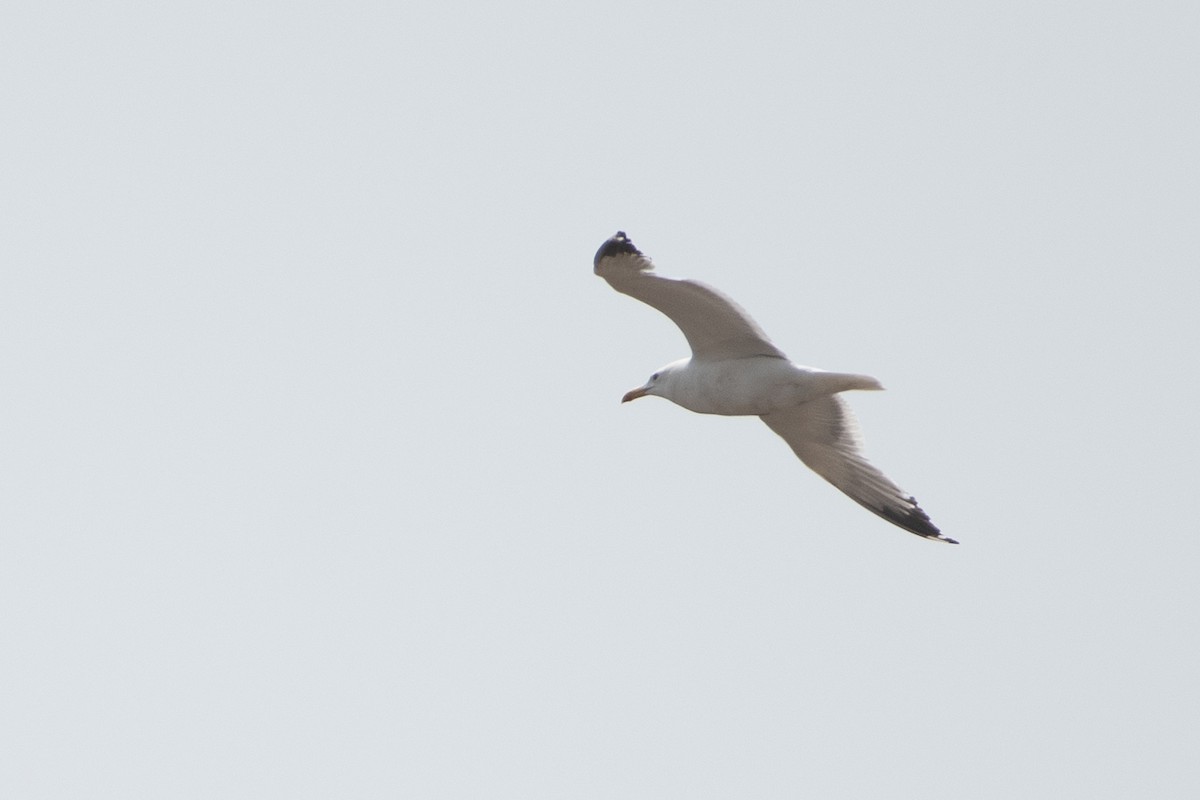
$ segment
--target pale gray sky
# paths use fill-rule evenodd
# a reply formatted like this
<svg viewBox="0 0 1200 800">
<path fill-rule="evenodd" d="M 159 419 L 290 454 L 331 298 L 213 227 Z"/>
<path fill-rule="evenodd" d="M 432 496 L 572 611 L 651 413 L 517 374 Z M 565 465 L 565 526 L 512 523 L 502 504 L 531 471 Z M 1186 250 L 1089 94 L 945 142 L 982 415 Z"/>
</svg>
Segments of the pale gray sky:
<svg viewBox="0 0 1200 800">
<path fill-rule="evenodd" d="M 1200 11 L 1194 3 L 509 3 L 44 3 L 8 4 L 0 14 L 0 421 L 0 680 L 0 796 L 19 798 L 727 798 L 1182 798 L 1200 795 L 1197 476 L 1200 318 Z M 593 251 L 620 227 L 667 273 L 706 280 L 734 296 L 797 362 L 878 376 L 890 391 L 852 396 L 872 460 L 916 496 L 959 548 L 923 541 L 865 512 L 808 471 L 758 420 L 700 417 L 654 397 L 621 407 L 619 397 L 687 348 L 671 323 L 591 275 Z"/>
</svg>

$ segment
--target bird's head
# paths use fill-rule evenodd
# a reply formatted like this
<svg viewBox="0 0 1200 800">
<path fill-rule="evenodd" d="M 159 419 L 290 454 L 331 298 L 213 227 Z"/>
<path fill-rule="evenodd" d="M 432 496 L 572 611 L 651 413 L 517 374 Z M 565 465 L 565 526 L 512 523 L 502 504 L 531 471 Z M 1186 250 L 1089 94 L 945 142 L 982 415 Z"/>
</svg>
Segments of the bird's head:
<svg viewBox="0 0 1200 800">
<path fill-rule="evenodd" d="M 648 395 L 652 395 L 670 398 L 670 394 L 680 371 L 690 359 L 684 359 L 665 366 L 651 375 L 648 381 L 642 386 L 631 390 L 622 397 L 622 404 Z"/>
</svg>

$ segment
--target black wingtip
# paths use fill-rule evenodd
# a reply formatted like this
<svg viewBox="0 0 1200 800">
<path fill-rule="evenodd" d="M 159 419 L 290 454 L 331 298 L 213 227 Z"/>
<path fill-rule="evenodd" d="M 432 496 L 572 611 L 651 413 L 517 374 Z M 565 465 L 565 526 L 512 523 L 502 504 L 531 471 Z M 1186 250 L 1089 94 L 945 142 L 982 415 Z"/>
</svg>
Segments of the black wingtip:
<svg viewBox="0 0 1200 800">
<path fill-rule="evenodd" d="M 641 251 L 636 247 L 623 231 L 619 231 L 604 242 L 595 254 L 594 267 L 604 258 L 624 254 L 642 255 Z"/>
<path fill-rule="evenodd" d="M 927 513 L 917 505 L 915 498 L 909 497 L 908 501 L 913 505 L 903 511 L 889 508 L 877 511 L 879 515 L 896 525 L 910 532 L 922 537 L 951 544 L 959 544 L 959 542 L 942 534 L 937 526 L 933 524 Z"/>
</svg>

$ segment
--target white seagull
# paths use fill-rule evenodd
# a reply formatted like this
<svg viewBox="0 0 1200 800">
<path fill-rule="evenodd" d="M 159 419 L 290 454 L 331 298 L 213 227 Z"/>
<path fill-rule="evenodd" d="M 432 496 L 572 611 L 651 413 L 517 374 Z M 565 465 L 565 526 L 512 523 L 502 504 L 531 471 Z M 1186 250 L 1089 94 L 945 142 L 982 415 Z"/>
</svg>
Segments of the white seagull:
<svg viewBox="0 0 1200 800">
<path fill-rule="evenodd" d="M 601 246 L 594 257 L 594 271 L 615 289 L 660 310 L 680 328 L 692 349 L 692 356 L 670 363 L 654 373 L 646 384 L 623 395 L 622 403 L 648 395 L 660 396 L 696 413 L 727 415 L 757 415 L 790 446 L 800 460 L 860 505 L 903 529 L 926 538 L 954 544 L 958 543 L 940 532 L 914 498 L 887 478 L 863 456 L 856 420 L 840 393 L 849 390 L 882 390 L 877 379 L 864 375 L 829 372 L 792 363 L 742 308 L 719 291 L 698 281 L 658 276 L 650 259 L 637 249 L 624 232 L 619 231 Z"/>
</svg>

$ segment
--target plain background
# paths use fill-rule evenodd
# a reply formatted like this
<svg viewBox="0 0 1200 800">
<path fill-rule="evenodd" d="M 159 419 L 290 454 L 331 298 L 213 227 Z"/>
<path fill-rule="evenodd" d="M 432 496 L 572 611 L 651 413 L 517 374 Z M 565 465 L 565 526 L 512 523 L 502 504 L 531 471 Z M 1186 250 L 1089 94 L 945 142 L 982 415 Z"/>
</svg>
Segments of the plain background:
<svg viewBox="0 0 1200 800">
<path fill-rule="evenodd" d="M 1194 2 L 866 3 L 8 3 L 0 14 L 0 499 L 0 795 L 16 798 L 658 798 L 663 797 L 1180 798 L 1200 796 L 1197 480 L 1200 316 L 1200 11 Z M 852 396 L 872 460 L 917 497 L 959 548 L 923 541 L 865 512 L 806 470 L 758 420 L 697 417 L 656 398 L 620 406 L 619 397 L 687 348 L 670 322 L 591 275 L 594 250 L 619 227 L 666 273 L 709 281 L 739 300 L 796 362 L 876 375 L 890 391 Z"/>
</svg>

